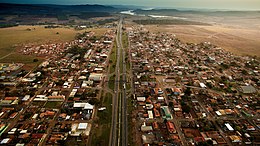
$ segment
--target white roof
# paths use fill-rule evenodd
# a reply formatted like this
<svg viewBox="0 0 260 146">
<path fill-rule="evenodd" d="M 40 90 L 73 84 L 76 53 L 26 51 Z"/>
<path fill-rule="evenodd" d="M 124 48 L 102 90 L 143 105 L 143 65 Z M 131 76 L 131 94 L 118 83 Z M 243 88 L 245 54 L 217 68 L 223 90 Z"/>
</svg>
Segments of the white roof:
<svg viewBox="0 0 260 146">
<path fill-rule="evenodd" d="M 163 100 L 165 98 L 163 97 L 158 97 L 158 100 Z"/>
<path fill-rule="evenodd" d="M 76 108 L 83 108 L 85 105 L 85 103 L 74 103 L 73 107 Z"/>
<path fill-rule="evenodd" d="M 144 97 L 137 97 L 137 101 L 145 101 L 146 98 Z"/>
<path fill-rule="evenodd" d="M 153 112 L 150 110 L 148 110 L 148 113 L 149 119 L 153 119 Z"/>
<path fill-rule="evenodd" d="M 86 129 L 88 125 L 88 123 L 79 123 L 78 128 L 79 130 Z"/>
<path fill-rule="evenodd" d="M 234 130 L 229 123 L 227 123 L 225 124 L 228 129 L 228 130 L 233 131 L 234 131 Z"/>
<path fill-rule="evenodd" d="M 22 101 L 26 101 L 30 99 L 30 95 L 25 95 L 23 99 L 22 100 Z"/>
<path fill-rule="evenodd" d="M 74 103 L 73 107 L 76 108 L 82 108 L 86 109 L 93 110 L 94 106 L 88 103 Z"/>
<path fill-rule="evenodd" d="M 201 87 L 202 88 L 206 88 L 207 86 L 203 83 L 199 83 Z"/>
<path fill-rule="evenodd" d="M 173 109 L 175 110 L 173 111 L 180 111 L 182 110 L 178 107 Z"/>
<path fill-rule="evenodd" d="M 46 95 L 37 95 L 36 97 L 42 98 L 46 97 Z"/>
<path fill-rule="evenodd" d="M 1 143 L 2 144 L 6 144 L 10 139 L 11 138 L 6 138 L 2 140 Z"/>
<path fill-rule="evenodd" d="M 88 103 L 86 103 L 84 107 L 84 109 L 88 109 L 93 110 L 94 106 Z"/>
<path fill-rule="evenodd" d="M 27 133 L 27 130 L 24 130 L 20 131 L 21 134 L 23 134 Z"/>
<path fill-rule="evenodd" d="M 216 114 L 219 116 L 223 115 L 218 111 L 216 111 Z"/>
</svg>

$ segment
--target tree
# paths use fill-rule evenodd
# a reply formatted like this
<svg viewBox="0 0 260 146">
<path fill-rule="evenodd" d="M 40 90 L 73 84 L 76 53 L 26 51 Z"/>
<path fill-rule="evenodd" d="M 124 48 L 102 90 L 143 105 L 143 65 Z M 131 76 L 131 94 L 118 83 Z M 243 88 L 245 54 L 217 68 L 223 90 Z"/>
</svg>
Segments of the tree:
<svg viewBox="0 0 260 146">
<path fill-rule="evenodd" d="M 89 101 L 89 103 L 92 105 L 96 105 L 97 107 L 100 103 L 100 100 L 96 98 L 91 98 Z"/>
<path fill-rule="evenodd" d="M 173 108 L 174 106 L 173 102 L 169 102 L 169 107 Z"/>
<path fill-rule="evenodd" d="M 247 75 L 247 71 L 246 70 L 242 70 L 242 74 Z"/>
<path fill-rule="evenodd" d="M 182 106 L 182 111 L 185 113 L 189 113 L 191 109 L 190 106 L 185 104 L 186 105 Z"/>
<path fill-rule="evenodd" d="M 189 105 L 187 105 L 183 100 L 181 103 L 182 111 L 185 113 L 189 113 L 191 109 Z"/>
<path fill-rule="evenodd" d="M 192 92 L 191 93 L 191 88 L 188 87 L 184 92 L 186 96 L 190 96 Z"/>
<path fill-rule="evenodd" d="M 38 62 L 38 59 L 34 58 L 36 59 L 33 59 L 33 62 Z"/>
</svg>

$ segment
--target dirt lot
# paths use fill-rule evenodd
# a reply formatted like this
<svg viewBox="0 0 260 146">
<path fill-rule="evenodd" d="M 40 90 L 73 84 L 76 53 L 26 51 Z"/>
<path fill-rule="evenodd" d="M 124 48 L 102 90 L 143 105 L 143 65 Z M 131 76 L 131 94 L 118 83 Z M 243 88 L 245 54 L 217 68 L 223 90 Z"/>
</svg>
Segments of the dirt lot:
<svg viewBox="0 0 260 146">
<path fill-rule="evenodd" d="M 198 43 L 208 41 L 214 44 L 234 53 L 234 54 L 241 55 L 255 55 L 260 56 L 260 29 L 248 28 L 234 26 L 234 27 L 226 25 L 199 26 L 195 25 L 169 25 L 165 26 L 165 25 L 161 26 L 153 25 L 145 25 L 144 27 L 153 32 L 163 32 L 174 33 L 180 39 L 185 42 L 189 42 Z"/>
</svg>

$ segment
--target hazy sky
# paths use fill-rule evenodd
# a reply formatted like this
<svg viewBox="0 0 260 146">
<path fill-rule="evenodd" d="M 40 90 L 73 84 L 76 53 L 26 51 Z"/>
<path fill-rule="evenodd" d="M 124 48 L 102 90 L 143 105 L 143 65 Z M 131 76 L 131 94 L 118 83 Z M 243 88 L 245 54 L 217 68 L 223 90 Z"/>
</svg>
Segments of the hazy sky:
<svg viewBox="0 0 260 146">
<path fill-rule="evenodd" d="M 226 9 L 247 10 L 260 10 L 260 0 L 0 0 L 0 2 L 16 3 L 47 4 L 94 4 L 115 5 L 135 5 L 151 7 L 166 7 L 185 8 L 198 8 L 219 9 Z"/>
</svg>

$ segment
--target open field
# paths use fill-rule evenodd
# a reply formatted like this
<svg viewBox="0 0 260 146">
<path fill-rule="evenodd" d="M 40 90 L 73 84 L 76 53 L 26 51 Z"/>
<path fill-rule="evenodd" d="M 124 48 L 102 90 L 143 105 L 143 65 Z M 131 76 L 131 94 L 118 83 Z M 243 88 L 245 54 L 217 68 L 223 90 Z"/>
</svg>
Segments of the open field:
<svg viewBox="0 0 260 146">
<path fill-rule="evenodd" d="M 39 60 L 36 62 L 32 61 L 35 59 L 36 59 L 36 57 L 33 56 L 23 55 L 19 53 L 15 52 L 8 55 L 8 56 L 2 59 L 0 59 L 0 62 L 3 63 L 24 63 L 25 65 L 24 64 L 23 69 L 28 70 L 29 70 L 40 64 L 43 60 L 42 58 L 37 58 Z"/>
<path fill-rule="evenodd" d="M 260 13 L 257 11 L 212 11 L 208 12 L 198 11 L 182 11 L 170 10 L 166 9 L 164 10 L 152 10 L 148 11 L 140 10 L 137 11 L 138 14 L 143 14 L 147 15 L 142 17 L 135 15 L 126 15 L 127 23 L 129 26 L 138 25 L 134 22 L 142 20 L 152 20 L 158 22 L 163 22 L 156 24 L 150 23 L 150 25 L 144 25 L 144 27 L 153 32 L 161 32 L 174 33 L 180 39 L 184 42 L 189 42 L 198 43 L 208 41 L 233 53 L 239 55 L 256 55 L 260 57 Z M 192 25 L 178 24 L 179 19 L 187 21 L 197 22 L 209 24 L 210 25 Z M 172 24 L 162 23 L 165 21 L 176 21 L 176 24 Z M 150 15 L 159 16 L 159 18 L 155 18 L 147 17 Z M 164 18 L 160 18 L 160 16 L 169 16 Z"/>
<path fill-rule="evenodd" d="M 33 62 L 33 59 L 37 58 L 36 57 L 23 55 L 18 53 L 16 49 L 21 45 L 25 45 L 29 43 L 42 44 L 46 43 L 63 42 L 72 41 L 75 37 L 77 33 L 81 33 L 85 31 L 93 31 L 98 36 L 102 36 L 100 35 L 104 34 L 107 29 L 108 28 L 91 28 L 78 31 L 72 28 L 64 28 L 47 29 L 43 27 L 45 26 L 16 26 L 18 27 L 2 28 L 0 30 L 0 62 L 12 63 L 13 62 L 24 63 L 25 65 L 25 69 L 30 69 L 39 64 L 42 60 L 41 58 L 38 58 L 39 62 Z M 60 34 L 55 34 L 58 32 Z"/>
<path fill-rule="evenodd" d="M 226 50 L 238 55 L 255 55 L 260 56 L 260 30 L 258 29 L 251 29 L 253 28 L 248 29 L 244 27 L 233 27 L 225 25 L 200 26 L 196 25 L 169 25 L 165 26 L 165 25 L 161 26 L 153 25 L 146 25 L 144 27 L 153 32 L 162 32 L 173 33 L 181 40 L 185 42 L 189 42 L 198 43 L 208 41 Z"/>
<path fill-rule="evenodd" d="M 88 29 L 78 31 L 73 29 L 74 28 L 63 28 L 47 29 L 43 27 L 45 26 L 16 26 L 18 27 L 2 28 L 0 30 L 0 58 L 6 55 L 14 50 L 15 45 L 19 45 L 29 43 L 33 43 L 40 44 L 50 42 L 64 42 L 73 40 L 76 34 L 79 33 L 86 31 L 92 31 L 96 32 L 97 36 L 102 34 L 107 30 L 106 28 Z M 60 34 L 55 34 L 58 32 Z M 32 30 L 27 30 L 27 29 L 31 29 Z"/>
</svg>

